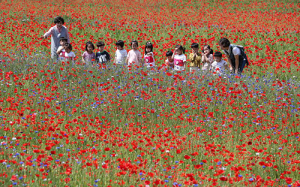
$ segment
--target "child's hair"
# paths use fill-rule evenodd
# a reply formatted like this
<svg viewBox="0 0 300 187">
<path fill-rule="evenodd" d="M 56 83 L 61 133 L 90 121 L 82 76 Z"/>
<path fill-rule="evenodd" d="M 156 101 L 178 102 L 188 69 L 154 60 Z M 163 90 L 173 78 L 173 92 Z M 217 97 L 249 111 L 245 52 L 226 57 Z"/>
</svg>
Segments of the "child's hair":
<svg viewBox="0 0 300 187">
<path fill-rule="evenodd" d="M 166 57 L 174 55 L 173 54 L 173 52 L 171 51 L 167 51 L 166 53 Z"/>
<path fill-rule="evenodd" d="M 191 48 L 199 48 L 199 44 L 197 43 L 192 43 L 191 46 Z"/>
<path fill-rule="evenodd" d="M 204 48 L 206 47 L 210 50 L 210 54 L 213 54 L 213 51 L 209 45 L 204 45 L 203 48 L 202 52 L 204 52 Z"/>
<path fill-rule="evenodd" d="M 95 47 L 94 44 L 90 41 L 89 40 L 86 44 L 85 50 L 87 51 L 88 46 L 91 45 L 94 51 Z"/>
<path fill-rule="evenodd" d="M 138 41 L 136 40 L 132 40 L 131 42 L 131 46 L 132 48 L 132 44 L 135 43 L 136 43 L 138 47 Z"/>
<path fill-rule="evenodd" d="M 60 41 L 67 42 L 68 41 L 67 38 L 63 37 L 60 37 Z"/>
<path fill-rule="evenodd" d="M 72 45 L 69 43 L 65 43 L 65 45 L 63 45 L 67 48 L 65 49 L 70 49 L 72 52 Z"/>
<path fill-rule="evenodd" d="M 222 57 L 222 53 L 218 51 L 216 52 L 215 52 L 213 56 L 216 57 Z"/>
<path fill-rule="evenodd" d="M 219 45 L 223 47 L 229 47 L 230 45 L 230 41 L 226 38 L 221 38 L 219 41 Z"/>
<path fill-rule="evenodd" d="M 152 53 L 153 51 L 153 46 L 151 42 L 147 42 L 145 48 L 145 54 L 147 54 L 146 48 L 150 48 Z"/>
<path fill-rule="evenodd" d="M 64 24 L 64 19 L 62 17 L 58 16 L 59 17 L 55 17 L 54 20 L 54 24 L 58 23 L 62 22 L 60 23 Z"/>
<path fill-rule="evenodd" d="M 96 43 L 97 48 L 98 47 L 105 46 L 105 43 L 101 41 L 100 41 Z"/>
<path fill-rule="evenodd" d="M 185 53 L 185 48 L 181 45 L 177 45 L 174 47 L 180 50 L 182 50 L 183 54 Z"/>
<path fill-rule="evenodd" d="M 119 45 L 122 49 L 124 46 L 124 41 L 120 40 L 119 39 L 116 43 L 116 45 Z"/>
</svg>

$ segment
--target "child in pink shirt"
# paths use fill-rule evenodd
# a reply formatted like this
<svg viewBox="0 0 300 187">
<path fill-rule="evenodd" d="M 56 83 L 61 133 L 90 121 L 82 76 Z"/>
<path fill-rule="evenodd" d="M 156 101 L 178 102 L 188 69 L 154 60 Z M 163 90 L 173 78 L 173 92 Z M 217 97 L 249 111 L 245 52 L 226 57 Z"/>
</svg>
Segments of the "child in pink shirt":
<svg viewBox="0 0 300 187">
<path fill-rule="evenodd" d="M 92 51 L 96 48 L 95 47 L 93 43 L 89 41 L 89 42 L 86 43 L 86 46 L 85 51 L 82 55 L 82 60 L 85 65 L 89 65 L 93 64 L 94 60 L 95 62 L 96 57 L 94 52 Z"/>
<path fill-rule="evenodd" d="M 142 56 L 139 50 L 138 49 L 138 42 L 135 40 L 134 39 L 131 43 L 132 50 L 129 51 L 127 56 L 126 63 L 128 66 L 132 66 L 136 65 L 137 66 L 141 66 L 142 64 Z"/>
</svg>

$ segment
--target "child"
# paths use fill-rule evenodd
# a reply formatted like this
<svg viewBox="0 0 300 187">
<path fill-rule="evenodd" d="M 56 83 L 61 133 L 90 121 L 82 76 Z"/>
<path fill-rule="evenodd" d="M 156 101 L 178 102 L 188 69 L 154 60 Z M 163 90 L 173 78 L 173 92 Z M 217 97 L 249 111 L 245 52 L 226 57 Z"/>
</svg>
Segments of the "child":
<svg viewBox="0 0 300 187">
<path fill-rule="evenodd" d="M 168 68 L 166 69 L 170 69 L 173 70 L 174 68 L 174 59 L 172 59 L 173 52 L 171 51 L 167 51 L 166 55 L 167 59 L 165 61 L 165 66 Z"/>
<path fill-rule="evenodd" d="M 144 62 L 146 64 L 147 68 L 150 68 L 155 66 L 155 61 L 153 51 L 153 46 L 151 42 L 147 42 L 145 47 Z"/>
<path fill-rule="evenodd" d="M 228 67 L 227 62 L 222 59 L 222 53 L 220 52 L 215 52 L 214 56 L 215 60 L 211 65 L 211 70 L 213 70 L 214 74 L 216 73 L 220 74 L 224 73 L 225 69 L 228 70 Z"/>
<path fill-rule="evenodd" d="M 132 50 L 129 51 L 127 56 L 126 63 L 129 66 L 135 65 L 140 66 L 142 62 L 142 56 L 139 50 L 138 49 L 138 42 L 136 40 L 132 40 L 131 42 L 131 46 Z"/>
<path fill-rule="evenodd" d="M 189 56 L 190 64 L 190 72 L 194 72 L 199 70 L 201 62 L 201 56 L 199 52 L 198 53 L 199 49 L 199 45 L 196 43 L 192 43 L 191 47 L 192 49 L 192 54 L 191 52 Z"/>
<path fill-rule="evenodd" d="M 72 48 L 71 44 L 67 43 L 64 45 L 64 50 L 66 51 L 62 51 L 60 55 L 62 57 L 61 61 L 67 62 L 65 61 L 74 62 L 76 56 L 75 55 L 73 51 L 72 53 Z"/>
<path fill-rule="evenodd" d="M 60 39 L 60 46 L 58 48 L 56 54 L 57 52 L 58 58 L 60 61 L 63 57 L 64 59 L 64 56 L 60 56 L 60 54 L 64 54 L 63 55 L 65 54 L 61 52 L 65 52 L 65 51 L 64 47 L 68 40 L 66 38 L 62 37 Z"/>
<path fill-rule="evenodd" d="M 180 45 L 176 45 L 175 48 L 174 52 L 172 56 L 172 59 L 174 59 L 174 70 L 177 71 L 183 71 L 185 70 L 186 60 L 186 56 L 184 55 L 185 51 L 185 49 Z"/>
<path fill-rule="evenodd" d="M 123 50 L 124 45 L 124 41 L 120 40 L 119 39 L 116 43 L 117 50 L 116 50 L 115 54 L 115 58 L 114 62 L 119 65 L 123 65 L 125 63 L 127 55 L 127 51 L 124 49 Z"/>
<path fill-rule="evenodd" d="M 111 58 L 108 52 L 104 50 L 105 44 L 104 42 L 100 41 L 96 43 L 96 45 L 98 49 L 98 52 L 96 54 L 96 59 L 97 63 L 105 64 L 110 61 L 110 57 Z"/>
<path fill-rule="evenodd" d="M 202 70 L 204 70 L 205 71 L 210 69 L 211 64 L 213 61 L 213 51 L 210 47 L 209 45 L 205 45 L 203 50 L 202 51 L 202 63 L 204 63 L 203 68 L 202 66 Z"/>
<path fill-rule="evenodd" d="M 51 58 L 56 60 L 58 59 L 57 50 L 60 45 L 60 38 L 62 37 L 66 38 L 68 43 L 70 43 L 69 34 L 67 29 L 64 25 L 63 27 L 64 21 L 64 19 L 63 18 L 59 16 L 54 19 L 54 22 L 55 26 L 51 27 L 48 32 L 45 33 L 42 37 L 42 38 L 46 38 L 50 36 L 51 34 Z"/>
<path fill-rule="evenodd" d="M 85 51 L 82 55 L 82 59 L 83 63 L 85 63 L 87 65 L 91 63 L 92 65 L 94 60 L 95 62 L 96 57 L 94 52 L 93 52 L 95 48 L 94 44 L 92 42 L 88 41 L 86 44 Z"/>
<path fill-rule="evenodd" d="M 65 43 L 69 43 L 68 42 L 67 38 L 61 37 L 60 40 L 60 45 L 57 50 L 57 54 L 59 55 L 64 49 L 64 47 Z"/>
</svg>

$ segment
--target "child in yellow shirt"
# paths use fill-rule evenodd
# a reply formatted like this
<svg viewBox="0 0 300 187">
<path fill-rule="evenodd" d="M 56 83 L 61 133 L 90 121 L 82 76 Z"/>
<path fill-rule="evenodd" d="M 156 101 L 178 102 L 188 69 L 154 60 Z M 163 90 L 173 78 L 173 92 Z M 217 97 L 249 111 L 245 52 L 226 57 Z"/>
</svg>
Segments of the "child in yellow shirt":
<svg viewBox="0 0 300 187">
<path fill-rule="evenodd" d="M 199 52 L 199 45 L 196 43 L 192 43 L 191 46 L 192 50 L 192 54 L 191 52 L 189 56 L 190 64 L 190 71 L 191 73 L 194 72 L 198 71 L 200 67 L 201 63 L 201 54 Z"/>
</svg>

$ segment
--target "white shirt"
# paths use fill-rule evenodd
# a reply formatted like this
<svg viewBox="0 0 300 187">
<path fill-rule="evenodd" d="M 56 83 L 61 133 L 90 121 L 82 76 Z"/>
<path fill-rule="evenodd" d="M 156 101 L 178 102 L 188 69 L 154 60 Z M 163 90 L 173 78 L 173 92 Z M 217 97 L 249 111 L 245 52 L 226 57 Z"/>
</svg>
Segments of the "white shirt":
<svg viewBox="0 0 300 187">
<path fill-rule="evenodd" d="M 60 54 L 59 54 L 59 57 L 58 56 L 59 60 L 63 61 L 65 56 L 65 49 L 64 50 L 62 46 L 59 46 L 58 50 L 57 51 L 61 50 Z M 61 50 L 62 49 L 62 50 Z"/>
<path fill-rule="evenodd" d="M 118 48 L 115 54 L 116 62 L 116 64 L 124 64 L 127 57 L 127 51 L 124 49 L 120 50 Z"/>
<path fill-rule="evenodd" d="M 227 62 L 223 60 L 219 61 L 221 62 L 214 61 L 211 66 L 212 66 L 212 70 L 217 73 L 221 73 L 225 71 L 225 65 L 227 65 Z"/>
<path fill-rule="evenodd" d="M 232 52 L 234 55 L 240 55 L 241 53 L 240 49 L 237 47 L 233 47 Z M 233 46 L 231 45 L 230 45 L 228 50 L 226 50 L 230 55 L 230 48 Z"/>
<path fill-rule="evenodd" d="M 174 69 L 178 71 L 182 71 L 184 70 L 184 66 L 186 61 L 186 56 L 183 54 L 179 55 L 175 55 L 174 58 Z"/>
<path fill-rule="evenodd" d="M 72 52 L 68 53 L 64 51 L 60 53 L 60 60 L 63 61 L 73 61 L 74 60 L 76 56 L 75 53 L 71 51 Z"/>
</svg>

